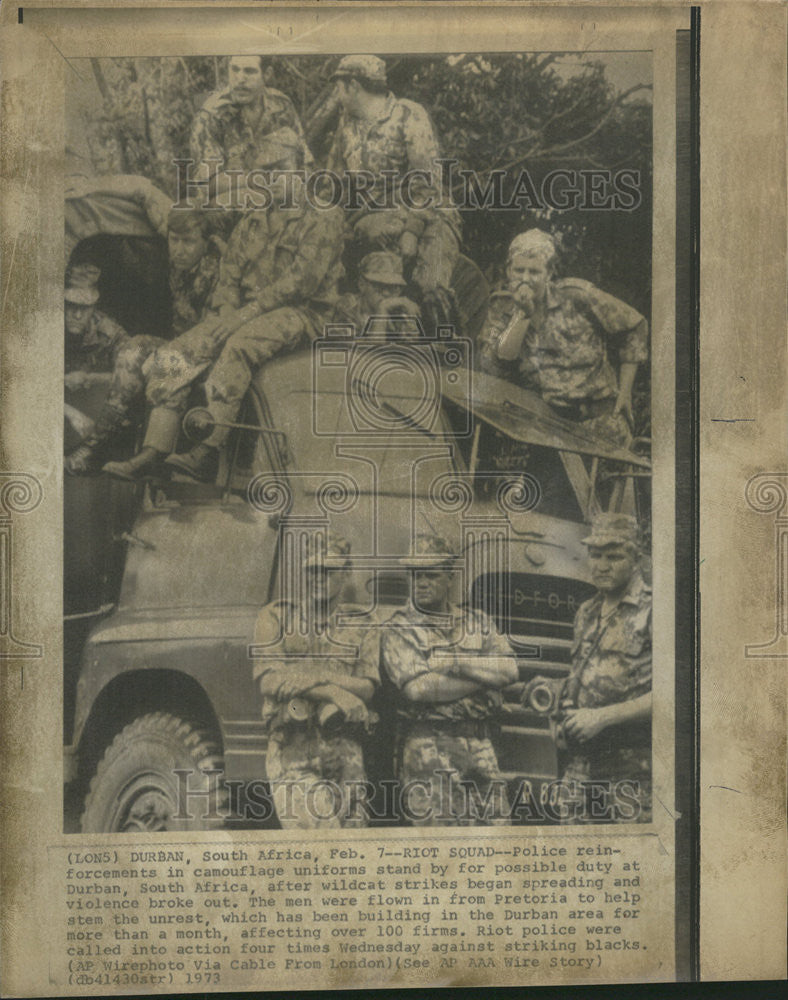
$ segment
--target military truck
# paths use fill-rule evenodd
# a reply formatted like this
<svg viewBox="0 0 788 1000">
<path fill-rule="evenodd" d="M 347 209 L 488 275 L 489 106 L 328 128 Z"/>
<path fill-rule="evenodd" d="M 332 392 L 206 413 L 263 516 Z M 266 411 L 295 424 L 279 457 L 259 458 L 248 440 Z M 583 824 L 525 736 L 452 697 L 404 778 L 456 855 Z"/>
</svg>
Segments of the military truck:
<svg viewBox="0 0 788 1000">
<path fill-rule="evenodd" d="M 141 484 L 121 483 L 105 475 L 65 478 L 65 772 L 67 799 L 86 833 L 202 829 L 234 822 L 275 822 L 264 804 L 266 735 L 260 720 L 261 698 L 253 682 L 249 647 L 260 606 L 283 594 L 298 538 L 308 531 L 333 529 L 353 540 L 352 575 L 347 597 L 379 621 L 408 598 L 408 577 L 398 564 L 416 532 L 432 529 L 448 536 L 462 556 L 454 598 L 487 610 L 511 641 L 518 658 L 520 682 L 508 690 L 497 750 L 513 795 L 525 788 L 539 801 L 558 769 L 547 717 L 519 703 L 524 684 L 535 674 L 561 678 L 569 669 L 573 613 L 591 591 L 581 542 L 597 500 L 596 481 L 605 466 L 613 484 L 606 502 L 623 510 L 633 502 L 632 478 L 648 473 L 648 459 L 590 438 L 554 415 L 538 396 L 472 370 L 472 339 L 447 331 L 392 341 L 378 324 L 361 331 L 330 327 L 311 348 L 272 360 L 258 374 L 222 450 L 219 471 L 213 484 L 151 479 Z M 379 704 L 380 727 L 368 747 L 370 778 L 391 777 L 393 734 L 386 703 Z M 502 469 L 493 460 L 506 445 L 527 458 L 527 475 L 517 461 Z M 186 415 L 184 433 L 198 436 L 202 422 Z M 541 491 L 539 473 L 546 468 L 548 489 Z M 526 809 L 524 821 L 546 821 Z"/>
</svg>

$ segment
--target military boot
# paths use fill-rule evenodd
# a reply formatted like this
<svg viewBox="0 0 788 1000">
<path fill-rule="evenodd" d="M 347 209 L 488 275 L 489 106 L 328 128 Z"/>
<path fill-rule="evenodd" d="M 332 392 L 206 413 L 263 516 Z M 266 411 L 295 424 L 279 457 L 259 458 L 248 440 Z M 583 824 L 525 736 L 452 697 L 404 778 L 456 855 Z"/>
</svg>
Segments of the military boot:
<svg viewBox="0 0 788 1000">
<path fill-rule="evenodd" d="M 164 454 L 151 447 L 143 447 L 139 453 L 127 461 L 113 461 L 106 463 L 103 467 L 103 471 L 114 477 L 129 481 L 136 481 L 159 470 Z"/>
<path fill-rule="evenodd" d="M 188 453 L 172 454 L 164 461 L 166 465 L 200 482 L 207 483 L 214 482 L 218 469 L 218 449 L 205 444 L 198 444 Z"/>
<path fill-rule="evenodd" d="M 89 474 L 97 470 L 98 466 L 98 462 L 95 453 L 97 448 L 85 442 L 84 442 L 64 458 L 64 469 L 67 474 L 72 476 Z"/>
<path fill-rule="evenodd" d="M 64 469 L 68 475 L 86 475 L 98 470 L 99 464 L 99 455 L 113 434 L 118 430 L 126 414 L 105 403 L 96 419 L 93 432 L 84 438 L 81 444 L 64 458 Z"/>
<path fill-rule="evenodd" d="M 176 411 L 161 407 L 154 407 L 150 414 L 143 447 L 137 455 L 127 461 L 121 462 L 109 462 L 102 469 L 110 475 L 126 480 L 136 481 L 149 474 L 161 471 L 161 459 L 175 448 L 180 424 L 180 414 Z"/>
</svg>

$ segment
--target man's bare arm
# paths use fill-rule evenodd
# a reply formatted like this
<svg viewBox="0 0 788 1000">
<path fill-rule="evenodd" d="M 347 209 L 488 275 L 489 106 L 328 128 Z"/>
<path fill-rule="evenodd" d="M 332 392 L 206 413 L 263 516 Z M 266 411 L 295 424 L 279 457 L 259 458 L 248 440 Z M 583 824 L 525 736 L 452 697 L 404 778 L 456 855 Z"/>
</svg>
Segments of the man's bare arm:
<svg viewBox="0 0 788 1000">
<path fill-rule="evenodd" d="M 408 700 L 416 702 L 439 703 L 456 701 L 479 690 L 484 686 L 477 682 L 432 671 L 420 675 L 407 683 L 402 689 L 403 693 Z"/>
</svg>

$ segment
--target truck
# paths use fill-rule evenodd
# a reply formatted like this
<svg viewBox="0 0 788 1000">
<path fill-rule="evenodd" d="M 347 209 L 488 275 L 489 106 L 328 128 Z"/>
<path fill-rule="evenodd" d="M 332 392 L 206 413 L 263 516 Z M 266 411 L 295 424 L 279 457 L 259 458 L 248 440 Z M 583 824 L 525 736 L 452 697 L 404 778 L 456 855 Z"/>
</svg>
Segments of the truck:
<svg viewBox="0 0 788 1000">
<path fill-rule="evenodd" d="M 272 360 L 258 372 L 222 450 L 216 480 L 203 485 L 175 477 L 128 484 L 100 474 L 64 479 L 64 744 L 67 828 L 91 832 L 135 832 L 276 824 L 271 808 L 264 808 L 266 734 L 251 664 L 254 622 L 263 604 L 290 592 L 289 569 L 304 533 L 333 530 L 352 540 L 352 571 L 346 599 L 379 623 L 408 599 L 408 576 L 399 563 L 416 533 L 430 529 L 449 537 L 460 557 L 454 599 L 489 612 L 517 655 L 519 680 L 507 690 L 496 747 L 513 802 L 526 805 L 520 822 L 546 822 L 543 812 L 529 810 L 528 801 L 542 801 L 559 768 L 548 716 L 536 702 L 522 705 L 523 687 L 536 675 L 559 679 L 569 672 L 574 612 L 592 592 L 582 542 L 595 509 L 633 510 L 650 462 L 636 445 L 622 449 L 583 433 L 530 392 L 473 369 L 474 327 L 430 333 L 415 327 L 411 337 L 390 338 L 382 318 L 360 330 L 332 326 L 309 348 Z M 381 721 L 365 749 L 372 782 L 393 776 L 393 718 L 386 697 L 375 706 Z M 473 267 L 466 262 L 464 282 L 478 322 L 484 283 L 467 281 Z M 115 238 L 161 240 L 130 208 L 135 231 Z M 186 414 L 183 443 L 200 435 L 205 413 Z M 72 398 L 71 404 L 89 411 L 99 400 Z M 119 456 L 134 446 L 128 438 L 118 440 Z M 379 815 L 375 823 L 397 823 L 394 815 Z"/>
</svg>

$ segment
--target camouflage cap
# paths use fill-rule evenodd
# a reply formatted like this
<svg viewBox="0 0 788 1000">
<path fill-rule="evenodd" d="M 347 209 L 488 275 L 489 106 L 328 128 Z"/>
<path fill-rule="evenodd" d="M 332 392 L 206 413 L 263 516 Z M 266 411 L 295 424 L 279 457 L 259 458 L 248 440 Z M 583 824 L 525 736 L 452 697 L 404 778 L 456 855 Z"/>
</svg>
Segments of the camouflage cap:
<svg viewBox="0 0 788 1000">
<path fill-rule="evenodd" d="M 351 545 L 347 539 L 333 532 L 329 532 L 326 534 L 320 533 L 310 536 L 302 562 L 304 568 L 316 566 L 336 569 L 349 566 Z"/>
<path fill-rule="evenodd" d="M 456 559 L 456 555 L 448 541 L 443 537 L 434 533 L 422 533 L 415 537 L 408 556 L 399 560 L 400 565 L 412 568 L 445 567 L 449 568 Z"/>
<path fill-rule="evenodd" d="M 203 237 L 207 238 L 214 225 L 212 213 L 205 211 L 199 207 L 182 208 L 174 206 L 169 209 L 167 220 L 167 232 L 184 233 L 194 229 L 199 229 Z"/>
<path fill-rule="evenodd" d="M 93 286 L 88 285 L 82 286 L 78 285 L 74 286 L 68 285 L 63 292 L 63 300 L 71 303 L 76 306 L 93 306 L 99 301 L 99 291 L 94 284 Z"/>
<path fill-rule="evenodd" d="M 355 77 L 365 79 L 372 82 L 386 84 L 387 80 L 386 73 L 386 63 L 378 57 L 373 55 L 350 55 L 343 58 L 332 75 L 331 80 L 346 77 Z"/>
<path fill-rule="evenodd" d="M 101 275 L 101 270 L 96 264 L 87 263 L 75 264 L 69 269 L 67 277 L 67 285 L 70 287 L 79 287 L 96 286 Z"/>
<path fill-rule="evenodd" d="M 407 284 L 403 275 L 401 258 L 396 254 L 385 251 L 376 251 L 366 255 L 361 261 L 359 267 L 360 275 L 370 281 L 403 287 Z"/>
<path fill-rule="evenodd" d="M 64 291 L 64 300 L 71 303 L 86 306 L 94 305 L 98 300 L 100 296 L 97 284 L 101 274 L 100 268 L 94 264 L 84 263 L 75 265 L 69 270 Z"/>
<path fill-rule="evenodd" d="M 613 544 L 639 546 L 639 532 L 637 520 L 633 516 L 616 513 L 603 513 L 596 516 L 592 521 L 591 534 L 582 540 L 584 545 L 602 548 Z"/>
<path fill-rule="evenodd" d="M 509 259 L 519 256 L 537 256 L 549 263 L 557 255 L 555 240 L 547 233 L 538 229 L 531 229 L 516 236 L 510 244 L 508 254 Z"/>
<path fill-rule="evenodd" d="M 302 140 L 291 127 L 282 127 L 267 134 L 259 144 L 254 164 L 259 168 L 272 168 L 284 162 L 295 161 L 296 166 L 300 165 L 304 152 L 304 145 Z"/>
</svg>

